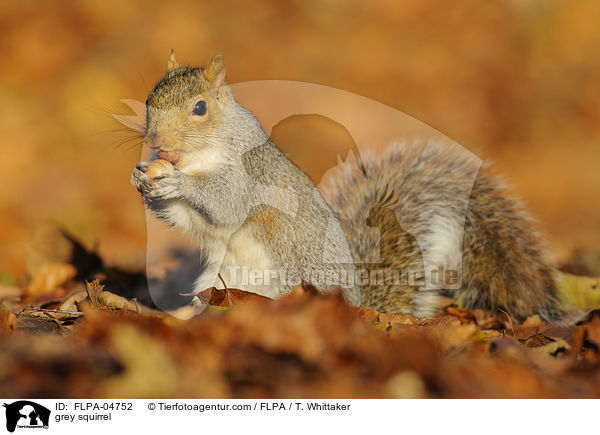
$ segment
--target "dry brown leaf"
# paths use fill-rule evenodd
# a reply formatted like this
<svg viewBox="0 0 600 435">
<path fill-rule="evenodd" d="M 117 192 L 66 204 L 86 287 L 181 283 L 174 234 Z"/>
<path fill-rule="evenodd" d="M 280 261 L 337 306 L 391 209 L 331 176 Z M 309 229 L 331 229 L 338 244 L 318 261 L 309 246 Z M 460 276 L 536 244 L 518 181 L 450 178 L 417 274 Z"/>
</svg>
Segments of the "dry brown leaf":
<svg viewBox="0 0 600 435">
<path fill-rule="evenodd" d="M 538 313 L 534 315 L 529 317 L 522 323 L 523 328 L 524 327 L 533 327 L 545 325 Z"/>
<path fill-rule="evenodd" d="M 573 327 L 565 327 L 550 325 L 548 325 L 540 330 L 544 335 L 558 341 L 558 340 L 563 339 L 569 343 L 571 343 L 573 339 Z"/>
<path fill-rule="evenodd" d="M 11 334 L 16 329 L 17 323 L 17 319 L 15 315 L 11 311 L 5 310 L 0 310 L 0 337 L 4 337 Z"/>
<path fill-rule="evenodd" d="M 476 325 L 472 324 L 466 324 L 468 325 L 446 326 L 438 326 L 431 328 L 431 332 L 436 336 L 443 350 L 447 352 L 452 349 L 469 343 L 478 331 Z"/>
<path fill-rule="evenodd" d="M 379 313 L 375 310 L 373 308 L 365 307 L 364 308 L 360 308 L 359 312 L 362 319 L 369 323 L 377 323 L 379 318 Z"/>
<path fill-rule="evenodd" d="M 53 310 L 29 309 L 24 309 L 16 314 L 17 320 L 17 329 L 22 332 L 35 335 L 42 334 L 52 334 L 63 335 L 69 332 L 67 326 L 69 326 L 81 316 L 74 313 L 70 313 L 66 316 Z"/>
<path fill-rule="evenodd" d="M 426 320 L 422 323 L 425 325 L 432 326 L 452 326 L 456 327 L 461 325 L 462 323 L 460 319 L 454 316 L 444 315 L 440 315 L 442 316 L 437 316 Z"/>
<path fill-rule="evenodd" d="M 471 310 L 471 315 L 472 314 L 478 327 L 483 330 L 492 329 L 496 329 L 501 328 L 502 324 L 498 319 L 495 313 L 488 310 L 476 309 Z"/>
<path fill-rule="evenodd" d="M 410 315 L 401 315 L 393 314 L 379 313 L 378 320 L 379 318 L 379 322 L 386 324 L 388 323 L 406 325 L 414 325 L 418 324 L 418 318 L 414 316 Z"/>
<path fill-rule="evenodd" d="M 600 360 L 600 316 L 595 311 L 592 315 L 589 321 L 577 327 L 573 333 L 573 358 L 579 357 L 584 361 L 593 364 L 597 364 Z"/>
<path fill-rule="evenodd" d="M 80 291 L 73 294 L 60 305 L 59 309 L 62 311 L 71 312 L 75 312 L 79 311 L 78 304 L 84 300 L 88 297 L 87 291 Z"/>
<path fill-rule="evenodd" d="M 517 339 L 521 340 L 525 340 L 539 333 L 545 329 L 544 327 L 536 326 L 530 327 L 518 325 L 514 325 L 513 329 L 506 329 L 505 331 L 506 335 L 512 336 Z"/>
<path fill-rule="evenodd" d="M 64 263 L 49 263 L 40 267 L 35 274 L 30 282 L 26 287 L 26 293 L 30 296 L 35 297 L 48 294 L 75 277 L 77 273 L 76 269 L 73 265 Z"/>
<path fill-rule="evenodd" d="M 65 300 L 59 309 L 64 312 L 73 312 L 86 311 L 85 305 L 87 302 L 89 308 L 96 310 L 98 309 L 121 310 L 143 315 L 163 315 L 163 312 L 147 307 L 136 300 L 129 300 L 121 296 L 105 290 L 103 285 L 99 283 L 99 279 L 92 282 L 86 282 L 86 290 L 75 293 Z"/>
<path fill-rule="evenodd" d="M 229 289 L 220 290 L 213 287 L 198 293 L 197 296 L 203 304 L 204 303 L 215 306 L 224 307 L 231 307 L 241 302 L 258 301 L 267 301 L 271 299 L 254 293 L 236 289 Z"/>
<path fill-rule="evenodd" d="M 551 341 L 544 345 L 539 346 L 534 348 L 534 350 L 547 355 L 556 356 L 560 354 L 569 354 L 571 347 L 564 339 L 560 339 L 556 341 Z"/>
<path fill-rule="evenodd" d="M 445 307 L 444 311 L 447 315 L 456 317 L 458 319 L 463 323 L 470 323 L 474 322 L 474 318 L 470 310 L 462 308 L 459 308 L 453 305 Z"/>
<path fill-rule="evenodd" d="M 600 349 L 600 315 L 594 315 L 591 320 L 584 325 L 586 333 L 586 340 L 592 343 Z"/>
<path fill-rule="evenodd" d="M 20 330 L 26 330 L 29 332 L 57 332 L 61 334 L 66 332 L 64 328 L 70 327 L 83 317 L 83 313 L 79 312 L 67 312 L 58 310 L 30 308 L 26 308 L 17 313 L 17 328 Z"/>
<path fill-rule="evenodd" d="M 539 333 L 537 333 L 525 339 L 518 339 L 521 343 L 528 347 L 537 347 L 544 346 L 555 341 L 556 340 Z"/>
</svg>

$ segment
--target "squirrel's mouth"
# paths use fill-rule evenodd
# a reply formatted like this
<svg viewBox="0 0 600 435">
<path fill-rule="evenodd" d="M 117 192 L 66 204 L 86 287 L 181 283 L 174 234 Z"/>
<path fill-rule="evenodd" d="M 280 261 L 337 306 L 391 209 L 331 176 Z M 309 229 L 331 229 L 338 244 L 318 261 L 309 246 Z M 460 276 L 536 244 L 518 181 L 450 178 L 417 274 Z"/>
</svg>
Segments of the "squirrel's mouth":
<svg viewBox="0 0 600 435">
<path fill-rule="evenodd" d="M 167 151 L 159 149 L 156 154 L 156 158 L 169 161 L 171 164 L 176 165 L 179 161 L 180 160 L 182 155 L 182 151 L 180 150 L 175 150 Z"/>
</svg>

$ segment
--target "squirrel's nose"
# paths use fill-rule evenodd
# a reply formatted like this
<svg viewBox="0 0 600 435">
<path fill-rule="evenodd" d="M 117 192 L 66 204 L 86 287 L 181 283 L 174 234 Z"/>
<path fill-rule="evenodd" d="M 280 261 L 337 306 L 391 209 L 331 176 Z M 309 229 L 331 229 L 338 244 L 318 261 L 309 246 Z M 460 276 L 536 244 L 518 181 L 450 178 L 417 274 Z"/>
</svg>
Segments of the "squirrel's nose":
<svg viewBox="0 0 600 435">
<path fill-rule="evenodd" d="M 160 148 L 163 144 L 163 140 L 160 135 L 154 132 L 150 132 L 145 135 L 144 140 L 144 145 L 148 146 L 149 148 L 156 149 Z"/>
</svg>

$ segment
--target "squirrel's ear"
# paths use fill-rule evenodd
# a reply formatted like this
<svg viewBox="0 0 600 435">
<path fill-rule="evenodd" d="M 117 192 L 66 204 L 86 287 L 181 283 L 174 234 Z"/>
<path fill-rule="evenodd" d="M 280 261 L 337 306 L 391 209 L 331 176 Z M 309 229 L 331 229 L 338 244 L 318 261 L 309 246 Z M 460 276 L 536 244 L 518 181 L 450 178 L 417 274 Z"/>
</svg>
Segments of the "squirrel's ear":
<svg viewBox="0 0 600 435">
<path fill-rule="evenodd" d="M 205 75 L 214 88 L 218 90 L 225 82 L 226 72 L 223 56 L 220 54 L 216 54 L 209 65 L 205 71 Z"/>
<path fill-rule="evenodd" d="M 173 50 L 172 48 L 170 56 L 167 63 L 167 73 L 169 73 L 171 72 L 180 66 L 177 62 L 176 59 L 174 52 L 174 48 Z"/>
</svg>

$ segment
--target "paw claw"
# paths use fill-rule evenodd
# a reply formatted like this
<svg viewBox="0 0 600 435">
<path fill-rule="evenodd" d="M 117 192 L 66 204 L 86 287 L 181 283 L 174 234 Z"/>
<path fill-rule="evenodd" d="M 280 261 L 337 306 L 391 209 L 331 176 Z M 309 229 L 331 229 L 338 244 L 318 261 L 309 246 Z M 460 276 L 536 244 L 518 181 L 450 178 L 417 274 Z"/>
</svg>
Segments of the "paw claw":
<svg viewBox="0 0 600 435">
<path fill-rule="evenodd" d="M 147 169 L 150 164 L 150 162 L 146 162 L 140 161 L 141 162 L 137 162 L 135 168 L 143 172 L 146 172 Z"/>
</svg>

